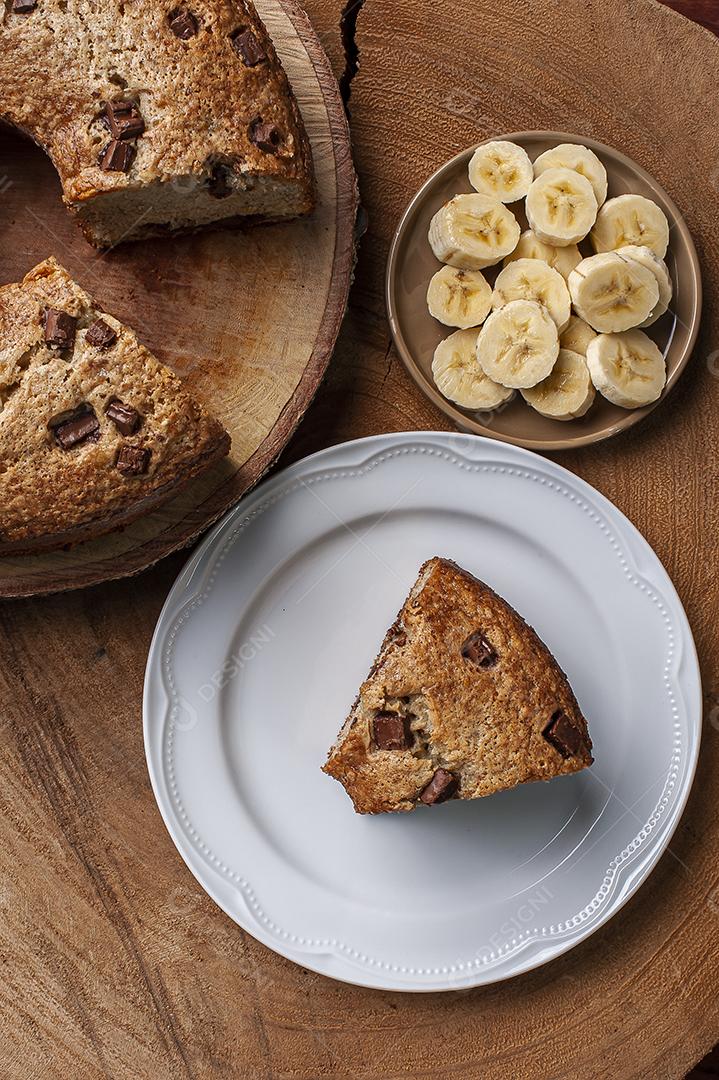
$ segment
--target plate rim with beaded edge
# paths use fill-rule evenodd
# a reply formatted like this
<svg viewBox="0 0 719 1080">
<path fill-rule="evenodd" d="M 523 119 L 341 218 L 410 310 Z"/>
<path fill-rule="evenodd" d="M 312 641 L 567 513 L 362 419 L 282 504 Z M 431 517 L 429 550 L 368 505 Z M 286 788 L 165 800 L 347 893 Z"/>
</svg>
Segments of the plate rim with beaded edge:
<svg viewBox="0 0 719 1080">
<path fill-rule="evenodd" d="M 143 701 L 145 751 L 153 790 L 166 827 L 193 876 L 229 917 L 265 945 L 302 966 L 350 984 L 399 991 L 457 990 L 493 983 L 534 969 L 571 949 L 609 920 L 637 890 L 666 850 L 686 804 L 696 767 L 701 731 L 701 684 L 692 631 L 672 581 L 646 540 L 607 498 L 558 464 L 515 446 L 458 433 L 414 432 L 374 436 L 331 447 L 295 463 L 262 484 L 224 517 L 193 554 L 168 595 L 149 650 Z M 425 557 L 451 557 L 498 590 L 538 631 L 567 673 L 590 726 L 596 763 L 582 772 L 472 801 L 455 801 L 405 814 L 357 816 L 342 786 L 320 771 L 326 754 Z M 427 876 L 427 851 L 437 872 Z"/>
<path fill-rule="evenodd" d="M 457 429 L 540 451 L 570 449 L 601 441 L 634 427 L 664 401 L 676 384 L 689 361 L 699 333 L 702 305 L 702 286 L 700 266 L 695 244 L 679 209 L 663 187 L 628 155 L 588 136 L 548 130 L 532 130 L 493 135 L 454 155 L 427 178 L 408 204 L 401 217 L 390 246 L 385 272 L 385 304 L 394 345 L 408 372 L 423 394 L 449 418 Z M 468 162 L 477 147 L 496 140 L 512 141 L 523 147 L 533 160 L 541 152 L 563 142 L 584 145 L 594 151 L 606 166 L 609 182 L 608 198 L 631 191 L 656 201 L 670 220 L 670 245 L 666 256 L 675 288 L 669 312 L 645 330 L 659 344 L 667 361 L 667 382 L 659 398 L 645 407 L 629 410 L 612 405 L 598 393 L 594 404 L 585 417 L 563 422 L 542 417 L 518 396 L 504 408 L 481 412 L 461 408 L 443 396 L 435 385 L 430 371 L 435 345 L 454 330 L 435 321 L 427 310 L 426 290 L 433 273 L 441 267 L 428 245 L 427 231 L 431 217 L 452 194 L 472 191 L 467 175 Z M 502 261 L 488 270 L 491 282 Z M 518 212 L 521 228 L 526 228 L 523 208 Z M 508 206 L 515 213 L 518 202 Z"/>
</svg>

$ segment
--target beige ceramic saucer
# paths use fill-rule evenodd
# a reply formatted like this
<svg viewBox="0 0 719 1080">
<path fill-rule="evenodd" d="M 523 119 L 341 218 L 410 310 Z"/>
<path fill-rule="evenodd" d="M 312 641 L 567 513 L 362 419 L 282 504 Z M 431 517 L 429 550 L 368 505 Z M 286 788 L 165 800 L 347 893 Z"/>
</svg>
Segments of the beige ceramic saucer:
<svg viewBox="0 0 719 1080">
<path fill-rule="evenodd" d="M 540 450 L 563 449 L 600 441 L 635 425 L 662 402 L 677 382 L 691 354 L 699 330 L 702 296 L 700 270 L 695 246 L 681 214 L 667 193 L 648 173 L 621 152 L 589 138 L 560 132 L 536 131 L 493 136 L 521 144 L 532 159 L 558 143 L 580 143 L 593 149 L 607 168 L 610 197 L 631 192 L 653 199 L 664 211 L 670 223 L 670 244 L 666 258 L 674 285 L 674 296 L 668 312 L 646 331 L 665 353 L 668 381 L 661 398 L 643 409 L 625 410 L 611 404 L 599 395 L 585 418 L 563 422 L 542 417 L 517 396 L 510 404 L 492 412 L 475 412 L 458 407 L 440 395 L 432 379 L 431 364 L 435 345 L 452 331 L 431 317 L 425 304 L 428 282 L 439 266 L 426 240 L 430 220 L 439 207 L 457 192 L 471 192 L 466 169 L 475 147 L 468 148 L 444 164 L 418 191 L 402 217 L 391 246 L 386 273 L 386 301 L 391 330 L 397 350 L 418 386 L 461 430 Z M 510 205 L 524 230 L 527 226 L 523 203 Z M 485 272 L 491 283 L 502 264 Z M 593 252 L 585 245 L 579 245 L 587 255 Z"/>
</svg>

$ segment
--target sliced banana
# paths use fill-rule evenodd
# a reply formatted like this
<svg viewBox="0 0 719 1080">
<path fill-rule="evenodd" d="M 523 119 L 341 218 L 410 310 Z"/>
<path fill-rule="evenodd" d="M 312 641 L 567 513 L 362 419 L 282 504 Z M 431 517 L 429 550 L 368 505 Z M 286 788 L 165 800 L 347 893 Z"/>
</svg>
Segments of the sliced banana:
<svg viewBox="0 0 719 1080">
<path fill-rule="evenodd" d="M 514 202 L 525 197 L 533 180 L 533 170 L 531 161 L 523 148 L 509 141 L 492 141 L 479 146 L 472 156 L 469 165 L 469 179 L 472 186 L 476 191 L 504 203 Z"/>
<path fill-rule="evenodd" d="M 519 240 L 520 228 L 515 216 L 501 203 L 484 195 L 476 194 L 461 194 L 455 196 L 438 211 L 431 220 L 429 231 L 429 242 L 435 255 L 440 261 L 462 269 L 480 270 L 498 262 L 513 250 Z"/>
<path fill-rule="evenodd" d="M 561 347 L 556 363 L 549 376 L 533 387 L 520 391 L 523 397 L 539 414 L 553 419 L 565 421 L 584 416 L 593 403 L 595 396 L 595 389 L 584 357 L 573 351 Z"/>
<path fill-rule="evenodd" d="M 477 361 L 476 353 L 477 331 L 470 329 L 459 329 L 439 343 L 435 351 L 432 364 L 432 373 L 437 387 L 444 396 L 464 408 L 476 410 L 491 410 L 508 401 L 515 392 L 497 384 L 487 377 Z"/>
<path fill-rule="evenodd" d="M 577 243 L 589 233 L 597 218 L 597 201 L 591 184 L 583 175 L 566 168 L 550 168 L 533 181 L 526 199 L 526 212 L 529 225 L 540 241 L 560 247 Z"/>
<path fill-rule="evenodd" d="M 445 325 L 460 328 L 478 327 L 485 320 L 491 309 L 492 303 L 492 288 L 480 271 L 464 270 L 449 266 L 444 266 L 434 274 L 430 281 L 427 293 L 427 304 L 431 315 Z"/>
<path fill-rule="evenodd" d="M 587 362 L 593 384 L 603 396 L 616 405 L 626 409 L 644 406 L 656 400 L 661 394 L 666 382 L 666 365 L 661 350 L 642 330 L 634 329 L 618 334 L 601 334 L 590 343 L 587 352 Z"/>
<path fill-rule="evenodd" d="M 595 251 L 600 252 L 614 251 L 628 245 L 647 246 L 661 259 L 664 259 L 668 247 L 669 237 L 669 224 L 665 214 L 657 204 L 642 196 L 634 194 L 626 194 L 607 200 L 600 210 L 590 238 Z"/>
<path fill-rule="evenodd" d="M 556 325 L 544 307 L 534 301 L 514 300 L 494 312 L 488 317 L 477 338 L 476 352 L 479 364 L 489 378 L 505 387 L 524 388 L 533 386 L 548 376 L 556 361 L 559 350 L 558 334 Z"/>
<path fill-rule="evenodd" d="M 658 305 L 648 318 L 641 325 L 642 327 L 651 325 L 667 311 L 673 295 L 673 287 L 671 277 L 667 266 L 649 247 L 629 245 L 616 250 L 621 257 L 632 259 L 644 266 L 652 272 L 656 278 L 659 290 L 659 296 Z"/>
<path fill-rule="evenodd" d="M 569 276 L 568 286 L 576 312 L 594 329 L 601 333 L 613 333 L 625 331 L 644 322 L 654 310 L 658 302 L 659 288 L 653 273 L 637 262 L 623 257 L 613 251 L 592 256 L 582 261 Z"/>
<path fill-rule="evenodd" d="M 571 300 L 567 286 L 561 275 L 542 261 L 534 259 L 519 259 L 506 266 L 497 277 L 492 298 L 492 308 L 497 309 L 514 300 L 522 299 L 536 301 L 544 306 L 557 326 L 559 333 L 568 325 L 571 313 Z"/>
<path fill-rule="evenodd" d="M 577 316 L 572 315 L 567 326 L 560 336 L 560 348 L 568 350 L 586 357 L 586 352 L 589 342 L 597 336 L 595 331 L 582 319 Z"/>
<path fill-rule="evenodd" d="M 606 169 L 595 153 L 586 146 L 574 144 L 560 144 L 538 156 L 534 163 L 534 176 L 537 177 L 550 168 L 567 168 L 578 173 L 586 178 L 592 186 L 598 206 L 602 205 L 606 199 L 608 186 Z"/>
<path fill-rule="evenodd" d="M 560 273 L 566 281 L 572 269 L 580 263 L 583 257 L 576 245 L 569 245 L 565 247 L 559 247 L 541 242 L 531 229 L 522 233 L 516 248 L 504 260 L 504 266 L 515 260 L 522 258 L 541 260 Z"/>
</svg>

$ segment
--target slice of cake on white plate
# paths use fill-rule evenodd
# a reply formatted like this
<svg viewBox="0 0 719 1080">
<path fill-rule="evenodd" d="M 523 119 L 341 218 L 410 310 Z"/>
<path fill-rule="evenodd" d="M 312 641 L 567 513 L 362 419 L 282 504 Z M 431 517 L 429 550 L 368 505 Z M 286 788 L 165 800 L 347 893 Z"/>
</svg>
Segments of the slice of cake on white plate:
<svg viewBox="0 0 719 1080">
<path fill-rule="evenodd" d="M 0 32 L 0 118 L 24 131 L 47 150 L 59 174 L 65 200 L 90 242 L 101 248 L 146 236 L 184 231 L 231 219 L 284 219 L 309 212 L 313 204 L 313 179 L 310 147 L 294 95 L 271 40 L 251 3 L 238 0 L 191 0 L 177 4 L 143 0 L 8 0 Z"/>
<path fill-rule="evenodd" d="M 100 309 L 53 258 L 34 268 L 21 282 L 0 287 L 0 556 L 49 550 L 106 533 L 151 511 L 226 454 L 231 440 L 220 424 L 184 390 L 179 379 L 143 346 L 130 328 Z"/>
<path fill-rule="evenodd" d="M 343 784 L 359 814 L 410 810 L 421 804 L 432 805 L 452 799 L 474 799 L 530 781 L 545 780 L 580 771 L 593 763 L 588 727 L 567 679 L 549 650 L 515 610 L 486 585 L 447 559 L 434 558 L 425 563 L 397 619 L 385 637 L 381 650 L 331 751 L 323 770 Z"/>
</svg>

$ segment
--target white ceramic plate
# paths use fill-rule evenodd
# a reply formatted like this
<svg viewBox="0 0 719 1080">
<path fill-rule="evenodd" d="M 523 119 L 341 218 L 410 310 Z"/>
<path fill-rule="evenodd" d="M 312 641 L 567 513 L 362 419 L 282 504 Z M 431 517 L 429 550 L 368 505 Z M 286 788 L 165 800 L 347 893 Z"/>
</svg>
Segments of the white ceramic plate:
<svg viewBox="0 0 719 1080">
<path fill-rule="evenodd" d="M 489 983 L 533 968 L 570 949 L 612 916 L 639 886 L 668 846 L 689 792 L 699 748 L 701 696 L 697 657 L 687 620 L 668 575 L 641 535 L 604 497 L 558 465 L 518 448 L 465 435 L 412 433 L 374 437 L 335 447 L 300 462 L 263 484 L 227 516 L 200 547 L 177 580 L 159 620 L 148 662 L 144 702 L 146 753 L 157 802 L 177 848 L 200 884 L 235 921 L 266 945 L 301 964 L 335 978 L 379 988 L 420 991 L 453 989 Z M 592 769 L 545 784 L 531 784 L 475 802 L 457 801 L 403 815 L 358 817 L 342 787 L 319 768 L 422 561 L 434 554 L 450 557 L 489 583 L 535 627 L 567 673 L 590 726 L 596 760 Z"/>
</svg>

